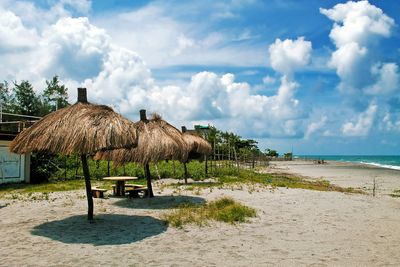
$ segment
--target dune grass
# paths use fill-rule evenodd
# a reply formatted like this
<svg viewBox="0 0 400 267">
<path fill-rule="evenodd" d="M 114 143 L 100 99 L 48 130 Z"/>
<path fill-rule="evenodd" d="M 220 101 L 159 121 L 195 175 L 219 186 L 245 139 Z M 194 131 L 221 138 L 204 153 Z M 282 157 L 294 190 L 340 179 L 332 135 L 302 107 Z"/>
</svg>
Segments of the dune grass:
<svg viewBox="0 0 400 267">
<path fill-rule="evenodd" d="M 334 191 L 346 193 L 365 193 L 361 190 L 348 187 L 348 188 L 332 185 L 329 181 L 323 180 L 309 180 L 305 178 L 290 174 L 282 173 L 262 173 L 251 170 L 240 170 L 233 174 L 221 172 L 215 179 L 213 182 L 199 182 L 191 183 L 187 188 L 190 190 L 195 190 L 195 188 L 227 187 L 238 185 L 254 185 L 256 184 L 265 186 L 276 187 L 295 188 L 322 191 Z M 173 185 L 176 186 L 180 186 L 183 184 Z"/>
<path fill-rule="evenodd" d="M 224 197 L 217 200 L 209 202 L 205 204 L 197 205 L 185 205 L 164 214 L 162 219 L 166 223 L 175 227 L 180 228 L 188 224 L 195 224 L 201 226 L 207 225 L 210 220 L 220 221 L 232 224 L 246 222 L 248 218 L 256 216 L 256 210 L 246 206 L 228 197 Z"/>
<path fill-rule="evenodd" d="M 396 189 L 398 190 L 394 190 L 391 194 L 389 194 L 391 197 L 398 198 L 400 197 L 400 189 Z"/>
</svg>

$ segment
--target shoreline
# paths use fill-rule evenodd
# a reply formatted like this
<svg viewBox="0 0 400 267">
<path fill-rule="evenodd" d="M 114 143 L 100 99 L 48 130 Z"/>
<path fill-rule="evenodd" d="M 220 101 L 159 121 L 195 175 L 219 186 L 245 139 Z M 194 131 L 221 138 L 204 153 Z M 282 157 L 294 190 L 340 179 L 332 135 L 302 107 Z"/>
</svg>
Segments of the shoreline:
<svg viewBox="0 0 400 267">
<path fill-rule="evenodd" d="M 350 187 L 368 191 L 375 186 L 378 190 L 378 195 L 389 195 L 395 190 L 400 189 L 400 170 L 392 169 L 374 165 L 355 162 L 346 162 L 331 160 L 326 160 L 324 164 L 318 164 L 311 160 L 301 160 L 297 159 L 292 161 L 271 161 L 270 163 L 271 169 L 268 171 L 287 172 L 295 175 L 299 175 L 313 180 L 318 179 L 326 180 L 336 185 L 344 187 Z"/>
<path fill-rule="evenodd" d="M 357 164 L 366 165 L 378 167 L 382 168 L 387 169 L 397 170 L 400 171 L 400 166 L 396 165 L 383 164 L 374 162 L 353 161 L 344 160 L 326 159 L 322 156 L 318 158 L 304 158 L 300 157 L 296 158 L 297 157 L 293 158 L 293 161 L 315 161 L 322 160 L 326 162 L 333 162 L 342 163 Z M 331 156 L 326 156 L 329 157 Z"/>
</svg>

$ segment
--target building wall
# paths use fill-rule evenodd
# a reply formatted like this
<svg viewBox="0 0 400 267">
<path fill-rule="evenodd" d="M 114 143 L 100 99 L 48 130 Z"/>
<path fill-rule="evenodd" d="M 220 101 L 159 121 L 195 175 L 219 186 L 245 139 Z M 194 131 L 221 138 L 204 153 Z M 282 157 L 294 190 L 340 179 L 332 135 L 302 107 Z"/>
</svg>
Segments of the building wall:
<svg viewBox="0 0 400 267">
<path fill-rule="evenodd" d="M 22 155 L 14 154 L 9 151 L 9 147 L 10 141 L 6 141 L 0 140 L 0 184 L 6 183 L 17 182 L 30 182 L 30 154 Z"/>
</svg>

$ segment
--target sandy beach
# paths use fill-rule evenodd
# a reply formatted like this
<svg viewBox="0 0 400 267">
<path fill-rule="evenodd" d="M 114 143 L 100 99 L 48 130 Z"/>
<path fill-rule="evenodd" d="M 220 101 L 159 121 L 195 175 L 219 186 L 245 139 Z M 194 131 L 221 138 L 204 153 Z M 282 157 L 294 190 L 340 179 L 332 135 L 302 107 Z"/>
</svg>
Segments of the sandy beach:
<svg viewBox="0 0 400 267">
<path fill-rule="evenodd" d="M 156 197 L 152 199 L 123 199 L 119 198 L 95 199 L 95 225 L 86 222 L 86 201 L 83 191 L 73 191 L 50 193 L 48 200 L 0 199 L 0 253 L 0 266 L 227 266 L 398 266 L 400 262 L 400 200 L 382 194 L 375 197 L 368 195 L 280 188 L 274 190 L 263 187 L 237 189 L 233 188 L 205 189 L 199 192 L 162 188 L 156 184 Z M 235 225 L 212 222 L 206 227 L 188 226 L 180 230 L 164 224 L 160 219 L 163 213 L 183 202 L 202 203 L 223 196 L 229 196 L 257 210 L 258 216 L 247 223 Z M 339 184 L 363 187 L 364 170 L 360 171 L 354 166 L 351 181 L 346 180 L 344 174 L 331 175 L 322 171 L 337 168 L 332 165 L 301 165 L 297 162 L 288 163 L 280 162 L 272 168 L 299 173 L 317 178 L 321 176 Z M 385 179 L 385 186 L 396 188 L 396 182 L 386 182 L 396 178 L 390 174 Z M 382 177 L 391 171 L 376 172 Z"/>
<path fill-rule="evenodd" d="M 352 163 L 332 161 L 326 161 L 325 164 L 316 164 L 312 161 L 296 160 L 294 161 L 272 161 L 270 164 L 270 168 L 266 170 L 272 172 L 279 172 L 296 174 L 314 179 L 320 179 L 327 180 L 334 184 L 344 187 L 350 187 L 362 189 L 370 193 L 374 183 L 374 178 L 377 189 L 375 194 L 379 195 L 386 195 L 390 194 L 395 190 L 400 188 L 400 170 L 389 169 L 378 167 L 372 165 Z"/>
</svg>

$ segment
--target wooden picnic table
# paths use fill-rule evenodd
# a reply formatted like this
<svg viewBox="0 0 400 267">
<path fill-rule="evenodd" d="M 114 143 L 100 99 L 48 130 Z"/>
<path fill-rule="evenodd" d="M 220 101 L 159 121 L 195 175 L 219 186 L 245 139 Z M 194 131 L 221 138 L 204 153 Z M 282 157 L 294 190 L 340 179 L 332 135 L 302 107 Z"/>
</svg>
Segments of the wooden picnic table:
<svg viewBox="0 0 400 267">
<path fill-rule="evenodd" d="M 104 177 L 103 180 L 108 180 L 117 182 L 116 183 L 115 197 L 116 196 L 125 196 L 125 182 L 128 181 L 135 180 L 139 179 L 137 177 L 125 176 L 115 176 L 113 177 Z"/>
</svg>

